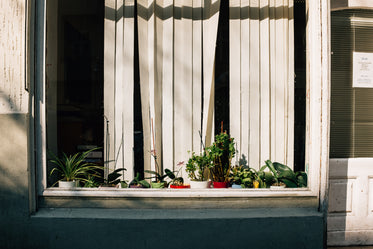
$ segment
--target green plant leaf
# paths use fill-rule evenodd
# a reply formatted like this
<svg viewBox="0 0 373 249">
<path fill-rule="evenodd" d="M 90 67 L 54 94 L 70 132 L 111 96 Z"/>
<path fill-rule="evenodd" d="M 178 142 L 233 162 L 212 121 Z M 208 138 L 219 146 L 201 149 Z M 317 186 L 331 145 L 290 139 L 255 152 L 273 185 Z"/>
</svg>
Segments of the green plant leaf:
<svg viewBox="0 0 373 249">
<path fill-rule="evenodd" d="M 167 169 L 165 169 L 165 172 L 167 176 L 171 179 L 175 179 L 176 176 L 175 175 L 171 170 Z"/>
<path fill-rule="evenodd" d="M 110 183 L 111 183 L 115 180 L 121 176 L 121 174 L 114 172 L 110 173 L 108 176 L 108 180 L 107 178 L 109 184 Z"/>
<path fill-rule="evenodd" d="M 140 183 L 143 187 L 147 188 L 150 188 L 151 187 L 149 183 L 145 180 L 141 180 L 140 182 L 139 180 L 139 185 Z"/>
<path fill-rule="evenodd" d="M 297 186 L 297 185 L 294 181 L 287 179 L 284 178 L 279 180 L 284 183 L 289 188 L 296 188 Z"/>
<path fill-rule="evenodd" d="M 283 164 L 276 162 L 274 162 L 273 165 L 277 172 L 283 172 L 287 171 L 292 172 L 294 171 L 289 167 Z"/>
<path fill-rule="evenodd" d="M 155 175 L 156 178 L 161 178 L 161 177 L 157 172 L 149 170 L 144 170 L 145 173 L 147 173 Z"/>
<path fill-rule="evenodd" d="M 268 161 L 265 161 L 266 164 L 268 168 L 269 168 L 273 175 L 276 181 L 278 180 L 278 175 L 277 171 L 274 166 L 272 162 L 270 160 L 266 160 Z"/>
<path fill-rule="evenodd" d="M 296 176 L 294 172 L 292 171 L 284 171 L 280 172 L 278 176 L 280 180 L 280 178 L 286 178 L 294 182 L 296 182 L 297 178 L 296 180 Z"/>
<path fill-rule="evenodd" d="M 296 172 L 296 176 L 297 182 L 298 187 L 307 187 L 307 174 L 305 172 L 299 171 L 300 172 Z"/>
</svg>

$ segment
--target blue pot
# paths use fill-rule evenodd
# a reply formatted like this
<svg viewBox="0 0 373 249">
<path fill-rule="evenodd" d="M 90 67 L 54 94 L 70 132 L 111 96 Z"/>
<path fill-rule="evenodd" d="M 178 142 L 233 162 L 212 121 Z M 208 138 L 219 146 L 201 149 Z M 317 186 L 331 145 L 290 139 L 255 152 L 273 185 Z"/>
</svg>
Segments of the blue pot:
<svg viewBox="0 0 373 249">
<path fill-rule="evenodd" d="M 232 184 L 232 188 L 235 189 L 241 189 L 242 188 L 241 185 L 236 184 Z"/>
</svg>

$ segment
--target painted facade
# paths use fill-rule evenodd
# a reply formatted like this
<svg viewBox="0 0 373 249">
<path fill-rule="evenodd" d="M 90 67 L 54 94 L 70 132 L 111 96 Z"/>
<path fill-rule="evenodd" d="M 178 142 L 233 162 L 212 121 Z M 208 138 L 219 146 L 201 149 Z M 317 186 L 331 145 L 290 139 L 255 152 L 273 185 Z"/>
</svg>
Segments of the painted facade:
<svg viewBox="0 0 373 249">
<path fill-rule="evenodd" d="M 256 248 L 326 248 L 326 226 L 329 147 L 329 62 L 330 58 L 329 33 L 329 4 L 325 1 L 308 1 L 306 5 L 307 13 L 307 107 L 306 158 L 309 176 L 309 188 L 300 191 L 294 190 L 274 192 L 264 191 L 233 192 L 229 190 L 212 192 L 204 191 L 185 192 L 159 191 L 133 192 L 104 190 L 100 191 L 55 191 L 47 188 L 45 166 L 46 141 L 45 108 L 51 100 L 46 98 L 44 88 L 55 80 L 47 77 L 53 69 L 52 59 L 45 48 L 48 24 L 45 20 L 53 20 L 46 11 L 53 1 L 33 0 L 24 1 L 4 0 L 0 2 L 0 19 L 2 23 L 0 34 L 1 59 L 0 86 L 0 169 L 0 248 L 106 248 L 111 247 L 134 248 L 229 248 L 233 247 Z M 141 91 L 142 97 L 150 103 L 163 103 L 164 108 L 182 108 L 189 101 L 180 96 L 181 103 L 164 103 L 168 98 L 158 98 L 157 84 L 172 84 L 177 80 L 185 82 L 203 80 L 205 89 L 203 107 L 206 111 L 211 109 L 210 93 L 213 86 L 213 46 L 217 30 L 214 6 L 221 1 L 204 1 L 205 7 L 212 12 L 193 24 L 191 20 L 183 21 L 176 16 L 174 21 L 165 18 L 167 7 L 183 8 L 188 12 L 188 5 L 192 2 L 198 5 L 199 1 L 144 1 L 137 1 L 144 9 L 139 8 L 139 42 L 140 74 L 150 92 Z M 248 110 L 248 106 L 233 102 L 231 108 L 240 113 L 257 113 L 256 117 L 263 123 L 273 115 L 286 123 L 292 118 L 286 106 L 275 105 L 282 110 L 266 116 L 270 96 L 247 95 L 244 90 L 250 82 L 260 80 L 262 86 L 270 87 L 270 77 L 280 77 L 287 87 L 291 84 L 292 64 L 276 61 L 278 75 L 272 76 L 266 71 L 257 70 L 247 65 L 261 64 L 263 69 L 269 69 L 266 65 L 271 65 L 269 47 L 276 48 L 276 59 L 291 56 L 291 46 L 287 45 L 288 37 L 280 42 L 283 33 L 271 34 L 278 38 L 267 41 L 271 18 L 245 18 L 245 11 L 265 9 L 291 8 L 292 1 L 254 1 L 230 1 L 230 10 L 242 9 L 237 17 L 230 19 L 231 31 L 239 31 L 241 39 L 231 39 L 230 56 L 241 60 L 232 60 L 231 68 L 237 72 L 230 75 L 232 84 L 237 86 L 235 96 L 247 101 L 250 107 L 260 106 L 265 109 Z M 130 125 L 131 121 L 115 120 L 119 116 L 125 117 L 126 99 L 121 99 L 121 94 L 132 90 L 118 84 L 111 85 L 111 81 L 123 82 L 126 70 L 134 70 L 124 58 L 133 52 L 120 45 L 134 33 L 126 34 L 126 27 L 132 25 L 131 8 L 132 1 L 113 1 L 105 1 L 105 15 L 121 10 L 125 18 L 107 18 L 105 24 L 106 32 L 112 30 L 116 35 L 111 38 L 112 33 L 105 35 L 105 42 L 115 44 L 106 48 L 105 64 L 115 61 L 117 74 L 109 71 L 114 67 L 105 67 L 105 92 L 114 103 L 105 102 L 106 117 L 115 119 L 114 124 Z M 157 147 L 172 146 L 164 149 L 164 162 L 173 165 L 176 161 L 184 159 L 185 147 L 179 148 L 178 144 L 188 145 L 192 149 L 200 144 L 193 144 L 193 123 L 202 128 L 202 132 L 207 138 L 212 131 L 211 118 L 212 112 L 205 112 L 200 121 L 193 119 L 193 108 L 184 114 L 180 111 L 172 112 L 181 117 L 156 116 L 158 104 L 149 104 L 144 106 L 146 113 L 153 114 L 156 133 L 161 134 L 154 143 Z M 248 135 L 260 122 L 256 123 L 245 115 L 238 115 L 241 119 L 229 126 L 241 143 L 239 150 L 249 155 L 250 164 L 255 164 L 270 154 L 291 161 L 292 156 L 282 151 L 290 151 L 292 135 L 282 132 L 281 128 L 273 127 L 273 132 L 283 135 L 281 141 L 272 141 L 268 133 Z M 175 53 L 174 59 L 190 60 L 191 63 L 170 64 L 167 52 Z M 189 88 L 161 95 L 200 92 L 199 88 Z M 186 119 L 190 124 L 177 125 L 166 120 Z M 281 18 L 280 26 L 290 27 L 291 18 Z M 153 167 L 150 154 L 143 159 L 149 170 Z M 198 71 L 200 60 L 193 62 L 193 58 L 203 58 L 203 73 Z M 249 145 L 258 140 L 264 141 L 259 148 Z M 171 41 L 181 45 L 169 51 Z M 203 28 L 213 33 L 204 32 L 200 38 L 198 28 Z M 185 32 L 196 33 L 189 42 Z M 119 146 L 115 145 L 110 153 L 116 156 Z M 190 46 L 190 42 L 199 46 L 204 51 L 197 50 Z M 285 94 L 279 94 L 284 103 L 290 97 Z M 174 129 L 174 137 L 166 135 L 168 129 Z M 157 10 L 162 18 L 154 20 L 154 14 Z M 274 144 L 282 150 L 271 150 L 270 146 Z M 149 131 L 144 136 L 151 136 L 151 127 L 144 127 Z M 145 146 L 153 149 L 150 138 Z M 151 29 L 156 26 L 159 33 L 154 34 Z M 243 56 L 250 52 L 261 56 Z M 257 30 L 262 30 L 261 36 L 255 36 Z M 170 70 L 175 74 L 168 79 Z M 130 156 L 124 156 L 122 160 L 129 160 Z M 130 148 L 124 155 L 132 153 Z M 195 66 L 193 73 L 187 73 Z M 166 155 L 171 149 L 174 153 Z M 191 130 L 190 134 L 182 131 Z"/>
</svg>

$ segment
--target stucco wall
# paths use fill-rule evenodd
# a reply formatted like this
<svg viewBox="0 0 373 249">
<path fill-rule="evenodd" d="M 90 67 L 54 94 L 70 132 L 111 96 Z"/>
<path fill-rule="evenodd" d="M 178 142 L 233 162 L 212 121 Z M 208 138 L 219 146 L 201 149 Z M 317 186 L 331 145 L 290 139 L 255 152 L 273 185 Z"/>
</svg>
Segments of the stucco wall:
<svg viewBox="0 0 373 249">
<path fill-rule="evenodd" d="M 28 162 L 31 151 L 28 147 L 29 122 L 33 120 L 28 110 L 28 93 L 24 89 L 25 84 L 24 75 L 24 51 L 25 35 L 24 17 L 25 1 L 17 0 L 0 0 L 0 7 L 0 195 L 0 248 L 138 248 L 248 248 L 322 248 L 324 243 L 322 215 L 315 210 L 281 210 L 277 209 L 249 210 L 228 210 L 216 212 L 212 210 L 203 210 L 211 215 L 207 219 L 199 210 L 180 212 L 183 216 L 166 218 L 168 213 L 164 211 L 156 211 L 159 215 L 144 215 L 142 209 L 123 214 L 120 210 L 107 211 L 102 209 L 74 210 L 40 210 L 33 214 L 29 213 L 29 179 Z M 236 212 L 236 218 L 228 217 L 228 212 Z"/>
</svg>

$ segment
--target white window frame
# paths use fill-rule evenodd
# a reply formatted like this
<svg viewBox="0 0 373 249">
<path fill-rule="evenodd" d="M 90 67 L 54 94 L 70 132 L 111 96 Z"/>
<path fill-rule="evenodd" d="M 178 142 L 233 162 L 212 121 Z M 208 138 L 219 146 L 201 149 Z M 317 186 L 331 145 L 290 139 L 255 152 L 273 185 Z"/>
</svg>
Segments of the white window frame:
<svg viewBox="0 0 373 249">
<path fill-rule="evenodd" d="M 31 147 L 31 153 L 35 155 L 35 162 L 30 162 L 35 169 L 36 189 L 37 197 L 45 198 L 44 205 L 58 206 L 60 202 L 53 200 L 64 200 L 77 197 L 94 198 L 113 198 L 116 202 L 120 196 L 121 200 L 134 199 L 147 200 L 151 203 L 159 203 L 160 199 L 168 203 L 178 200 L 185 200 L 174 204 L 184 207 L 193 206 L 193 201 L 185 205 L 185 201 L 191 198 L 201 205 L 197 207 L 211 207 L 217 203 L 222 207 L 229 207 L 230 204 L 222 204 L 216 201 L 228 199 L 230 203 L 235 200 L 243 207 L 256 206 L 303 206 L 319 208 L 324 211 L 327 206 L 327 187 L 329 156 L 329 121 L 330 79 L 329 61 L 330 57 L 329 32 L 329 1 L 307 1 L 306 5 L 307 13 L 307 94 L 306 98 L 307 104 L 306 133 L 306 157 L 308 176 L 308 187 L 303 189 L 286 189 L 278 191 L 274 191 L 267 189 L 244 189 L 240 190 L 224 189 L 193 190 L 123 189 L 110 190 L 88 189 L 81 189 L 70 191 L 46 188 L 46 112 L 45 93 L 43 89 L 46 80 L 45 75 L 45 64 L 46 4 L 47 0 L 30 0 L 30 6 L 35 6 L 35 24 L 34 29 L 29 29 L 36 32 L 28 37 L 34 37 L 35 49 L 34 62 L 29 68 L 35 67 L 30 86 L 35 86 L 35 95 L 32 99 L 31 114 L 35 113 L 34 119 L 31 119 L 30 131 L 35 140 Z M 260 201 L 256 203 L 246 202 L 251 199 Z M 129 207 L 138 207 L 135 205 L 123 205 Z M 80 206 L 79 202 L 75 205 Z"/>
</svg>

